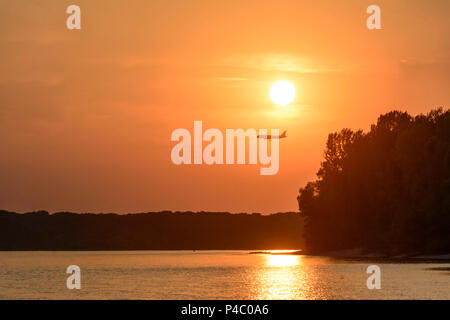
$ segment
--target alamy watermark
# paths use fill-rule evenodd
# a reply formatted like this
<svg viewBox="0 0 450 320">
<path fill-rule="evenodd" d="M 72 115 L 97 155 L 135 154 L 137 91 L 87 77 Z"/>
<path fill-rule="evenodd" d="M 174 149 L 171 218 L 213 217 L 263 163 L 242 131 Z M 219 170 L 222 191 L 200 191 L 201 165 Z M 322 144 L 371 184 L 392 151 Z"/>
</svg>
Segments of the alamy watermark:
<svg viewBox="0 0 450 320">
<path fill-rule="evenodd" d="M 81 289 L 81 270 L 79 266 L 75 265 L 71 265 L 67 267 L 66 272 L 68 274 L 72 274 L 67 278 L 66 283 L 67 289 L 71 289 L 69 290 L 76 289 Z"/>
<path fill-rule="evenodd" d="M 375 265 L 371 265 L 367 267 L 366 272 L 367 274 L 371 274 L 368 278 L 366 282 L 367 288 L 370 290 L 377 289 L 381 289 L 381 270 L 379 266 Z"/>
<path fill-rule="evenodd" d="M 379 6 L 377 5 L 371 5 L 366 9 L 366 13 L 371 15 L 367 18 L 366 23 L 366 25 L 369 30 L 373 30 L 375 29 L 380 30 L 381 28 L 381 10 Z"/>
<path fill-rule="evenodd" d="M 191 133 L 188 129 L 182 128 L 175 129 L 172 133 L 171 141 L 179 142 L 172 148 L 171 155 L 171 159 L 173 163 L 177 165 L 204 164 L 210 165 L 215 164 L 249 164 L 254 165 L 259 164 L 264 166 L 260 168 L 260 175 L 275 175 L 279 169 L 279 139 L 286 137 L 285 133 L 279 136 L 279 129 L 271 129 L 270 136 L 266 129 L 259 129 L 257 134 L 256 129 L 226 129 L 225 134 L 225 142 L 223 133 L 218 129 L 210 128 L 203 132 L 202 121 L 194 121 L 193 139 Z M 248 140 L 248 162 L 246 153 L 247 145 Z M 209 143 L 203 148 L 203 141 Z M 268 143 L 270 140 L 270 154 Z M 193 148 L 193 158 L 191 151 Z"/>
<path fill-rule="evenodd" d="M 79 6 L 77 5 L 71 5 L 67 7 L 66 12 L 66 13 L 71 15 L 66 19 L 66 25 L 69 30 L 77 29 L 81 29 L 81 10 Z"/>
</svg>

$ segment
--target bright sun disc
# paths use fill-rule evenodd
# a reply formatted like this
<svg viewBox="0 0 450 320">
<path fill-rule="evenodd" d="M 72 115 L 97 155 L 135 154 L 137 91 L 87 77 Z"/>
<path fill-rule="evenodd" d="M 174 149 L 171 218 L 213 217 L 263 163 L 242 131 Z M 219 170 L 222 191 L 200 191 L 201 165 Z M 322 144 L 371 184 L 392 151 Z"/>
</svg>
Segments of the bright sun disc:
<svg viewBox="0 0 450 320">
<path fill-rule="evenodd" d="M 271 98 L 273 102 L 281 106 L 285 106 L 292 102 L 294 100 L 295 96 L 295 89 L 293 85 L 289 82 L 287 81 L 276 81 L 271 88 L 270 93 Z"/>
</svg>

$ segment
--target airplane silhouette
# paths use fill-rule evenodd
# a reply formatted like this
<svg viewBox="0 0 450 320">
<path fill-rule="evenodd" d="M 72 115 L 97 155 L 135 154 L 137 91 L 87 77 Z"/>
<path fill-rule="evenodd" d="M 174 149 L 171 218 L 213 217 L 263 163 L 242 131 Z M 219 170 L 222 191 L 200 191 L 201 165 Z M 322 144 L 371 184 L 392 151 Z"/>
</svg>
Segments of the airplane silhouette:
<svg viewBox="0 0 450 320">
<path fill-rule="evenodd" d="M 287 137 L 286 132 L 288 131 L 284 131 L 281 135 L 273 135 L 275 136 L 269 135 L 258 135 L 257 138 L 266 139 L 281 139 Z"/>
</svg>

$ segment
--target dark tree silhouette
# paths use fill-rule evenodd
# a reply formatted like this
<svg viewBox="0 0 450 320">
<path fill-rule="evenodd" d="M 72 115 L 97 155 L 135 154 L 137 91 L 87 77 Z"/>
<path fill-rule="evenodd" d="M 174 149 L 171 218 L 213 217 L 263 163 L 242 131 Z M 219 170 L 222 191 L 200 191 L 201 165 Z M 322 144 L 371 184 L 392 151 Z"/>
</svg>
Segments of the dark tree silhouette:
<svg viewBox="0 0 450 320">
<path fill-rule="evenodd" d="M 0 211 L 0 250 L 160 250 L 183 249 L 297 249 L 302 247 L 302 219 L 297 212 L 278 213 L 270 215 L 252 214 L 234 214 L 223 212 L 158 212 L 122 215 L 112 214 L 78 214 L 66 212 L 62 212 L 51 214 L 45 211 L 33 212 L 22 214 L 5 211 Z"/>
<path fill-rule="evenodd" d="M 405 112 L 395 111 L 382 115 L 367 133 L 346 129 L 328 136 L 324 158 L 317 175 L 317 180 L 309 183 L 299 191 L 298 201 L 301 214 L 305 217 L 305 237 L 307 249 L 312 252 L 319 252 L 346 249 L 362 249 L 368 252 L 375 252 L 388 254 L 407 253 L 450 253 L 450 110 L 436 109 L 425 115 L 411 116 Z"/>
</svg>

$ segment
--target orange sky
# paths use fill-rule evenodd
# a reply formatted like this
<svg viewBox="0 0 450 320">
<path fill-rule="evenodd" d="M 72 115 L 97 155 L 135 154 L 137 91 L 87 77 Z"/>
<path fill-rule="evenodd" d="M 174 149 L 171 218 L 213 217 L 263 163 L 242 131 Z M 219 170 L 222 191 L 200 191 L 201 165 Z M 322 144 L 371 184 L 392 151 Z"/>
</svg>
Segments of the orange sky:
<svg viewBox="0 0 450 320">
<path fill-rule="evenodd" d="M 403 0 L 377 1 L 296 0 L 166 1 L 145 0 L 121 1 L 64 1 L 60 0 L 38 1 L 16 0 L 2 3 L 0 26 L 0 209 L 21 211 L 43 209 L 51 211 L 67 210 L 81 212 L 132 212 L 166 210 L 210 210 L 240 212 L 269 212 L 297 210 L 296 195 L 299 188 L 314 177 L 319 166 L 328 133 L 346 127 L 367 130 L 380 114 L 395 108 L 417 114 L 438 106 L 448 107 L 450 103 L 450 1 Z M 174 143 L 170 141 L 171 132 L 178 127 L 193 130 L 193 120 L 202 120 L 204 128 L 277 128 L 288 131 L 288 138 L 280 141 L 280 167 L 277 176 L 260 176 L 258 165 L 175 166 L 169 158 Z M 271 85 L 278 79 L 290 80 L 297 90 L 296 101 L 283 109 L 275 106 L 268 95 Z M 66 6 L 76 3 L 82 9 L 82 30 L 66 30 Z M 369 31 L 366 27 L 366 7 L 377 3 L 381 8 L 382 30 Z"/>
</svg>

